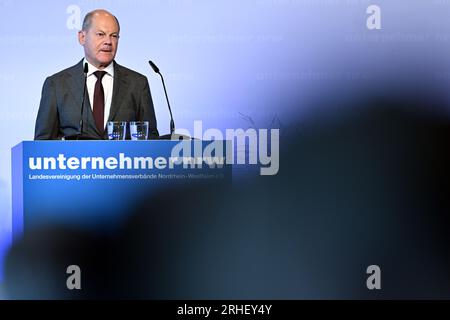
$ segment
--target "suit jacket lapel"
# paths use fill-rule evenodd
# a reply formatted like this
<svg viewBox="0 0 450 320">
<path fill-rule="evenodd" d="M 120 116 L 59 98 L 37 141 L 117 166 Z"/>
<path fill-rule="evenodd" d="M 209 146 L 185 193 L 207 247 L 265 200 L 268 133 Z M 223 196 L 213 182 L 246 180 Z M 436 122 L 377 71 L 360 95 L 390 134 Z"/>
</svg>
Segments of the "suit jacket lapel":
<svg viewBox="0 0 450 320">
<path fill-rule="evenodd" d="M 68 80 L 69 92 L 72 93 L 74 100 L 80 111 L 81 114 L 81 110 L 83 87 L 84 83 L 83 62 L 83 58 L 79 63 L 73 67 L 70 73 L 70 77 Z M 101 137 L 102 135 L 96 127 L 94 118 L 93 117 L 92 108 L 90 102 L 88 91 L 86 89 L 85 95 L 83 115 L 83 124 L 84 132 L 89 131 L 86 129 L 94 129 L 98 136 Z"/>
<path fill-rule="evenodd" d="M 81 60 L 81 61 L 72 68 L 71 67 L 70 72 L 69 71 L 70 76 L 68 79 L 69 92 L 71 93 L 75 103 L 81 107 L 82 100 L 83 86 L 84 81 L 83 76 L 83 68 L 82 64 L 83 60 Z"/>
<path fill-rule="evenodd" d="M 123 101 L 126 92 L 128 87 L 127 76 L 121 67 L 114 61 L 114 72 L 113 93 L 111 105 L 110 112 L 108 119 L 108 121 L 114 121 L 117 113 Z"/>
</svg>

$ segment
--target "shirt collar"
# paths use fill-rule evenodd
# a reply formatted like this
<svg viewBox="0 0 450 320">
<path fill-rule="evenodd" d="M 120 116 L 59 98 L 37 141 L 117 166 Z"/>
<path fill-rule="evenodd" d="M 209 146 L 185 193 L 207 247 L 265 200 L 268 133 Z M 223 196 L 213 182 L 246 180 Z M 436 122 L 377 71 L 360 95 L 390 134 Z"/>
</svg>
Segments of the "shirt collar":
<svg viewBox="0 0 450 320">
<path fill-rule="evenodd" d="M 88 64 L 88 71 L 87 75 L 88 77 L 92 75 L 95 72 L 99 70 L 99 69 L 90 63 L 88 62 L 86 58 L 84 58 L 83 62 L 83 66 L 85 62 L 86 63 Z M 114 62 L 111 62 L 107 67 L 101 70 L 107 72 L 110 76 L 114 77 Z"/>
</svg>

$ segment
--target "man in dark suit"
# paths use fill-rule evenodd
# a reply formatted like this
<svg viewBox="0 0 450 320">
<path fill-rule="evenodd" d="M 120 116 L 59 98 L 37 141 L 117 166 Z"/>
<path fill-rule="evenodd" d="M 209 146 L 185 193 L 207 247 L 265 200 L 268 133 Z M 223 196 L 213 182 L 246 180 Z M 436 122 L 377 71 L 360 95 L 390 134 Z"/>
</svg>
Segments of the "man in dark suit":
<svg viewBox="0 0 450 320">
<path fill-rule="evenodd" d="M 84 47 L 85 58 L 75 65 L 47 78 L 44 84 L 35 129 L 35 140 L 48 140 L 72 137 L 95 139 L 107 139 L 107 133 L 105 129 L 106 121 L 149 121 L 149 138 L 157 138 L 158 134 L 155 114 L 148 81 L 145 76 L 117 64 L 114 60 L 117 50 L 119 38 L 120 26 L 116 17 L 107 11 L 103 10 L 94 10 L 85 16 L 82 29 L 78 34 L 79 43 Z M 86 89 L 83 88 L 85 83 L 85 64 L 88 66 L 86 76 Z M 83 120 L 80 127 L 81 112 Z"/>
</svg>

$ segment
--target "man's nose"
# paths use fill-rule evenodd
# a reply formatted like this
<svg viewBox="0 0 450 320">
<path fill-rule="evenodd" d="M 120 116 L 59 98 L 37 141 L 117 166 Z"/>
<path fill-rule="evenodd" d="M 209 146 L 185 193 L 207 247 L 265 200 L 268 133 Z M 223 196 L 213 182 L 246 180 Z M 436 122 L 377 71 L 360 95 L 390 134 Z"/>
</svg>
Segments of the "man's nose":
<svg viewBox="0 0 450 320">
<path fill-rule="evenodd" d="M 113 36 L 105 36 L 104 44 L 108 45 L 112 45 L 113 40 Z"/>
</svg>

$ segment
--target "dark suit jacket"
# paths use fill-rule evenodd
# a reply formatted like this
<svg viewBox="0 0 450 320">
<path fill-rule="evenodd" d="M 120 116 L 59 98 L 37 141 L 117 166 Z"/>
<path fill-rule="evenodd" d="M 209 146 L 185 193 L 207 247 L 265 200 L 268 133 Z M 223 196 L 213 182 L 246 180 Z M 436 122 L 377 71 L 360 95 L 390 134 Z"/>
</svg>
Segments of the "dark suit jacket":
<svg viewBox="0 0 450 320">
<path fill-rule="evenodd" d="M 35 129 L 35 140 L 43 140 L 60 139 L 64 136 L 76 135 L 80 130 L 79 128 L 83 94 L 84 77 L 83 60 L 74 66 L 48 77 L 44 83 Z M 119 65 L 114 61 L 114 78 L 112 102 L 108 121 L 149 121 L 149 138 L 158 138 L 157 124 L 148 81 L 145 76 Z M 100 133 L 95 124 L 87 90 L 86 89 L 83 113 L 83 127 L 82 134 L 93 139 L 107 139 L 107 132 Z"/>
</svg>

